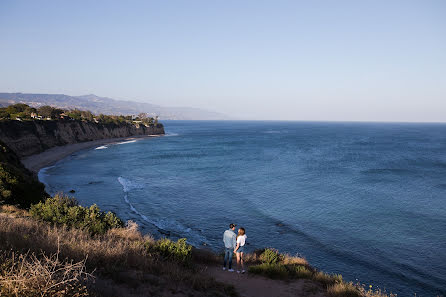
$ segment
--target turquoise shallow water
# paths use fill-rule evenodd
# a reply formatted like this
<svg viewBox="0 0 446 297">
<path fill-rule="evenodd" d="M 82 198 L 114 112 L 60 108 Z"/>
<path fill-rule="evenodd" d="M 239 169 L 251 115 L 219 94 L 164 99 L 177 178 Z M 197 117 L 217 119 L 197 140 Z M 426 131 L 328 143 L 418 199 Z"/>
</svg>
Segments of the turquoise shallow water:
<svg viewBox="0 0 446 297">
<path fill-rule="evenodd" d="M 446 295 L 446 124 L 337 123 L 283 122 L 229 122 L 173 121 L 165 123 L 167 136 L 105 146 L 79 152 L 40 173 L 40 178 L 46 182 L 50 192 L 76 190 L 74 196 L 84 205 L 96 203 L 103 209 L 113 211 L 123 218 L 137 221 L 144 231 L 158 236 L 187 237 L 189 242 L 197 246 L 205 245 L 217 251 L 222 248 L 221 237 L 228 223 L 235 222 L 247 230 L 249 249 L 271 246 L 288 253 L 304 255 L 313 265 L 328 272 L 343 274 L 346 279 L 385 288 L 402 296 L 412 295 L 427 296 Z"/>
</svg>

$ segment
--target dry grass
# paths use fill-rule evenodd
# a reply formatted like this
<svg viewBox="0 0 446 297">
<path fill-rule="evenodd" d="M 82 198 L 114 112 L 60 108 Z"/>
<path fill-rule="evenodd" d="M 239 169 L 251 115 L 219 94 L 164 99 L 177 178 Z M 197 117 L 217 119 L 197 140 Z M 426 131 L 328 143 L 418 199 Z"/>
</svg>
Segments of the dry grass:
<svg viewBox="0 0 446 297">
<path fill-rule="evenodd" d="M 12 249 L 26 251 L 30 248 L 32 252 L 46 251 L 48 253 L 56 253 L 60 248 L 60 253 L 65 257 L 79 261 L 83 260 L 87 254 L 89 259 L 88 265 L 95 267 L 100 267 L 106 270 L 112 270 L 121 267 L 126 267 L 143 268 L 149 264 L 147 259 L 140 259 L 145 254 L 144 239 L 140 234 L 136 236 L 133 227 L 111 232 L 103 236 L 92 237 L 86 232 L 79 230 L 53 226 L 30 219 L 24 218 L 0 215 L 0 236 L 3 240 L 0 243 L 0 247 L 4 249 Z M 132 238 L 132 240 L 123 239 L 127 231 L 129 234 L 126 238 Z"/>
<path fill-rule="evenodd" d="M 65 296 L 80 297 L 89 295 L 86 285 L 87 281 L 93 276 L 86 272 L 85 260 L 73 263 L 72 261 L 60 261 L 58 253 L 48 256 L 43 254 L 38 257 L 33 253 L 19 254 L 11 253 L 10 255 L 4 254 L 1 261 L 3 264 L 0 270 L 0 296 L 22 297 L 33 296 Z"/>
<path fill-rule="evenodd" d="M 15 207 L 17 206 L 9 205 L 0 205 L 0 212 L 2 212 L 10 214 L 15 216 L 16 217 L 29 217 L 29 213 L 25 210 Z"/>
<path fill-rule="evenodd" d="M 312 278 L 312 279 L 326 286 L 327 288 L 332 285 L 339 284 L 343 283 L 342 275 L 338 274 L 329 274 L 319 271 L 315 273 L 314 274 Z"/>
<path fill-rule="evenodd" d="M 372 289 L 372 286 L 368 287 L 370 288 L 366 290 L 364 286 L 358 284 L 356 286 L 360 293 L 362 297 L 395 297 L 398 295 L 391 293 L 387 293 L 387 292 L 380 289 Z"/>
<path fill-rule="evenodd" d="M 370 287 L 367 291 L 362 285 L 358 284 L 354 284 L 351 282 L 340 282 L 335 284 L 328 287 L 327 291 L 330 296 L 335 297 L 396 297 L 396 295 L 391 293 L 389 294 L 385 292 L 380 289 L 374 290 Z"/>
<path fill-rule="evenodd" d="M 309 264 L 305 258 L 300 257 L 296 256 L 292 256 L 288 254 L 283 254 L 283 256 L 282 263 L 286 265 L 299 265 L 308 266 Z"/>
<path fill-rule="evenodd" d="M 53 254 L 59 252 L 61 256 L 79 262 L 88 257 L 86 264 L 87 269 L 94 270 L 103 278 L 109 278 L 116 281 L 122 281 L 123 277 L 131 271 L 135 271 L 144 276 L 132 281 L 134 288 L 150 282 L 150 286 L 158 286 L 160 291 L 164 288 L 172 288 L 177 291 L 187 291 L 194 296 L 236 296 L 233 287 L 221 284 L 206 276 L 196 267 L 185 267 L 174 262 L 165 261 L 161 258 L 148 252 L 148 247 L 157 243 L 151 236 L 144 236 L 138 231 L 138 227 L 134 222 L 129 222 L 126 228 L 112 229 L 105 234 L 92 237 L 88 232 L 64 227 L 53 226 L 47 223 L 41 222 L 9 212 L 9 213 L 2 212 L 0 216 L 0 249 L 7 250 L 17 250 L 25 253 L 29 250 L 37 254 L 43 251 L 48 254 Z"/>
<path fill-rule="evenodd" d="M 349 282 L 348 283 L 344 282 L 340 282 L 335 284 L 328 287 L 327 291 L 330 296 L 335 297 L 361 297 L 362 295 L 360 291 L 358 289 L 353 283 Z"/>
</svg>

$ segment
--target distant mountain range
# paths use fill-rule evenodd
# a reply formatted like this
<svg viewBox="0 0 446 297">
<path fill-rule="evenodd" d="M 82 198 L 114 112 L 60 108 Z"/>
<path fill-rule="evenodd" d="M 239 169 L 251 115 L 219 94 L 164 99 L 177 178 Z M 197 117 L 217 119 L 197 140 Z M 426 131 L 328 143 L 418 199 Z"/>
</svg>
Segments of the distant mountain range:
<svg viewBox="0 0 446 297">
<path fill-rule="evenodd" d="M 136 115 L 142 112 L 145 112 L 152 116 L 158 116 L 162 119 L 167 120 L 226 120 L 231 118 L 226 115 L 219 113 L 196 108 L 184 107 L 165 107 L 153 104 L 130 101 L 118 100 L 110 98 L 97 96 L 92 94 L 79 96 L 72 96 L 61 94 L 36 94 L 14 93 L 0 93 L 0 106 L 5 106 L 17 103 L 24 103 L 34 107 L 48 105 L 65 109 L 72 109 L 76 108 L 82 110 L 88 110 L 96 114 L 131 115 Z"/>
</svg>

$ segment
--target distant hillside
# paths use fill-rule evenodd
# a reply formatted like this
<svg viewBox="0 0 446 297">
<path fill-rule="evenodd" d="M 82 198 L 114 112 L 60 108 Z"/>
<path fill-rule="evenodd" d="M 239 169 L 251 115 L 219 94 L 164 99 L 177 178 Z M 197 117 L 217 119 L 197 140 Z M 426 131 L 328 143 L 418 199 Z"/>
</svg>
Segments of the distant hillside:
<svg viewBox="0 0 446 297">
<path fill-rule="evenodd" d="M 117 100 L 105 97 L 100 97 L 95 95 L 71 96 L 60 94 L 35 94 L 13 93 L 0 93 L 0 106 L 6 106 L 10 104 L 20 103 L 24 103 L 34 107 L 46 105 L 67 109 L 71 109 L 75 108 L 83 110 L 88 110 L 96 114 L 130 115 L 134 115 L 145 112 L 152 116 L 158 115 L 160 119 L 169 120 L 221 120 L 230 119 L 226 115 L 215 112 L 195 108 L 185 107 L 164 107 L 157 105 L 147 103 L 143 103 L 131 101 Z"/>
</svg>

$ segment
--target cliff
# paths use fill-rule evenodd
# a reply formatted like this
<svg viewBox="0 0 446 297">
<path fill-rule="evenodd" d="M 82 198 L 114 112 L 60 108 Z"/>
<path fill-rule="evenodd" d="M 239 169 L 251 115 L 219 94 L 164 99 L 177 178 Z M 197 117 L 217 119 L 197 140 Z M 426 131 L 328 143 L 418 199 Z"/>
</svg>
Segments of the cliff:
<svg viewBox="0 0 446 297">
<path fill-rule="evenodd" d="M 147 127 L 143 125 L 136 125 L 124 123 L 120 124 L 99 124 L 90 122 L 67 120 L 60 120 L 58 121 L 0 121 L 0 141 L 3 142 L 21 158 L 42 152 L 52 147 L 64 145 L 95 140 L 145 135 L 157 135 L 164 134 L 164 129 L 162 123 L 155 126 Z"/>
</svg>

